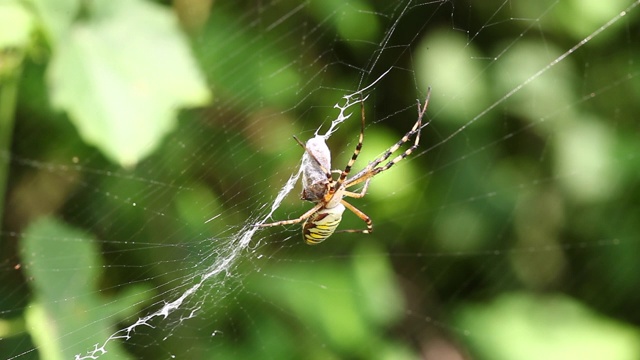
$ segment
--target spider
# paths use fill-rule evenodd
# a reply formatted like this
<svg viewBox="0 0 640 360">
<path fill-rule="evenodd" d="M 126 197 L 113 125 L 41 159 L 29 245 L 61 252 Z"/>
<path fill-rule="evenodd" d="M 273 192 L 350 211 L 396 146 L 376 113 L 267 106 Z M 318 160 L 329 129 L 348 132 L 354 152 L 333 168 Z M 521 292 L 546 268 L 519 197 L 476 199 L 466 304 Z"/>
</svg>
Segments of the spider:
<svg viewBox="0 0 640 360">
<path fill-rule="evenodd" d="M 300 198 L 317 204 L 298 218 L 259 225 L 261 227 L 269 227 L 296 224 L 304 221 L 302 228 L 303 238 L 308 245 L 318 244 L 325 240 L 333 234 L 341 221 L 343 212 L 348 209 L 366 223 L 366 229 L 357 229 L 341 230 L 338 232 L 364 233 L 368 234 L 373 231 L 373 224 L 369 216 L 346 201 L 343 197 L 360 198 L 365 196 L 371 179 L 378 174 L 387 170 L 413 152 L 419 144 L 422 120 L 429 102 L 430 92 L 429 87 L 423 107 L 418 100 L 418 119 L 411 129 L 400 140 L 371 162 L 362 170 L 352 177 L 347 179 L 363 145 L 365 122 L 364 100 L 361 100 L 361 127 L 359 139 L 351 158 L 344 169 L 331 171 L 331 154 L 323 136 L 317 135 L 309 140 L 304 145 L 295 135 L 294 138 L 305 151 L 302 161 L 302 181 L 303 189 Z M 382 166 L 378 166 L 386 160 L 414 135 L 415 139 L 412 146 Z M 360 192 L 353 192 L 346 189 L 365 182 Z M 340 173 L 338 180 L 334 179 L 332 173 Z"/>
</svg>

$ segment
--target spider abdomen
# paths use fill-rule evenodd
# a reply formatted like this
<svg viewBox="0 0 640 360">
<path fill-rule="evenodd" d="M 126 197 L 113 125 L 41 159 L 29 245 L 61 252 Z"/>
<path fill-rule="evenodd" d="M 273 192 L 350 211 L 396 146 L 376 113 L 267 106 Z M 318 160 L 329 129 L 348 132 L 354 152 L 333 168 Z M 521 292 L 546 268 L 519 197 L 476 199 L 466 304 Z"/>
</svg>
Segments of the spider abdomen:
<svg viewBox="0 0 640 360">
<path fill-rule="evenodd" d="M 318 211 L 306 220 L 303 226 L 303 235 L 305 242 L 309 245 L 313 245 L 318 244 L 332 235 L 340 223 L 345 207 L 341 203 L 336 206 L 331 208 L 325 208 Z"/>
</svg>

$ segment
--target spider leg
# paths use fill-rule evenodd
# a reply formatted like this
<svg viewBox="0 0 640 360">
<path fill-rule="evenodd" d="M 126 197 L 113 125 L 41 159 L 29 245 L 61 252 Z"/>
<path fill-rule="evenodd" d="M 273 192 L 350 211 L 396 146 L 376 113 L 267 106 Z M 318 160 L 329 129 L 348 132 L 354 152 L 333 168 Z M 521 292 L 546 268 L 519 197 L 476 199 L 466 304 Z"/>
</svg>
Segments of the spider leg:
<svg viewBox="0 0 640 360">
<path fill-rule="evenodd" d="M 354 198 L 361 198 L 365 196 L 368 188 L 371 177 L 368 177 L 361 191 L 359 192 L 346 191 L 344 192 L 344 196 L 346 196 Z"/>
<path fill-rule="evenodd" d="M 257 226 L 262 227 L 271 227 L 276 226 L 296 224 L 301 222 L 307 219 L 320 209 L 325 204 L 321 203 L 318 203 L 312 208 L 306 212 L 298 218 L 294 219 L 279 221 L 271 223 L 264 224 L 260 224 Z"/>
<path fill-rule="evenodd" d="M 368 234 L 373 232 L 372 222 L 369 216 L 346 201 L 342 200 L 341 202 L 345 207 L 351 211 L 367 224 L 367 229 L 357 229 L 339 230 L 335 232 L 361 233 L 365 233 Z"/>
<path fill-rule="evenodd" d="M 430 87 L 429 89 L 423 107 L 418 100 L 418 118 L 412 129 L 405 134 L 399 141 L 384 152 L 383 154 L 367 165 L 367 167 L 347 182 L 345 187 L 350 187 L 369 180 L 376 175 L 387 170 L 400 161 L 411 154 L 419 145 L 422 120 L 429 102 L 430 94 Z M 381 163 L 385 161 L 413 136 L 415 134 L 414 144 L 402 153 L 391 160 L 381 167 L 376 167 Z"/>
</svg>

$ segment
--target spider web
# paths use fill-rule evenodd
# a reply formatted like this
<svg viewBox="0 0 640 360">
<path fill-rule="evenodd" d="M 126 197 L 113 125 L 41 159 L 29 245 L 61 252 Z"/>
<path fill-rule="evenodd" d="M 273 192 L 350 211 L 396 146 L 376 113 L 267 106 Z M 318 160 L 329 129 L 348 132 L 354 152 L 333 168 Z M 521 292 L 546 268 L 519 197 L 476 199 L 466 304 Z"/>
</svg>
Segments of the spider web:
<svg viewBox="0 0 640 360">
<path fill-rule="evenodd" d="M 638 359 L 640 340 L 637 283 L 638 143 L 638 1 L 591 2 L 457 1 L 214 3 L 209 20 L 192 44 L 215 93 L 211 106 L 182 113 L 179 125 L 155 153 L 132 169 L 123 170 L 80 141 L 67 120 L 20 100 L 12 148 L 0 156 L 10 167 L 2 240 L 0 357 L 12 359 L 35 358 L 393 358 L 460 359 L 567 358 Z M 433 88 L 418 151 L 373 180 L 366 196 L 353 202 L 373 219 L 374 234 L 335 234 L 317 247 L 303 244 L 299 225 L 259 230 L 257 223 L 296 218 L 312 206 L 298 200 L 301 151 L 291 135 L 304 140 L 323 132 L 333 153 L 333 168 L 343 169 L 355 148 L 359 131 L 360 101 L 366 106 L 365 140 L 354 174 L 398 140 L 416 122 L 415 100 L 424 98 L 428 87 Z M 24 79 L 42 77 L 41 63 L 24 67 Z M 340 228 L 362 228 L 359 218 L 346 213 Z"/>
</svg>

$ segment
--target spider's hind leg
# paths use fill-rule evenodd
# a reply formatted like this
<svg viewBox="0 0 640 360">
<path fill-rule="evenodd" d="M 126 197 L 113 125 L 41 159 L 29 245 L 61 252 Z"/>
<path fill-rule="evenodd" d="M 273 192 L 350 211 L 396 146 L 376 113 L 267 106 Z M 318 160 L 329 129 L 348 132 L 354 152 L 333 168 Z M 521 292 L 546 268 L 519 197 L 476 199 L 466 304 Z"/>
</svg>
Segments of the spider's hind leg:
<svg viewBox="0 0 640 360">
<path fill-rule="evenodd" d="M 367 229 L 355 229 L 339 230 L 335 232 L 363 233 L 368 234 L 373 233 L 373 227 L 371 218 L 363 212 L 344 200 L 342 200 L 341 203 L 343 205 L 357 216 L 366 223 Z"/>
</svg>

